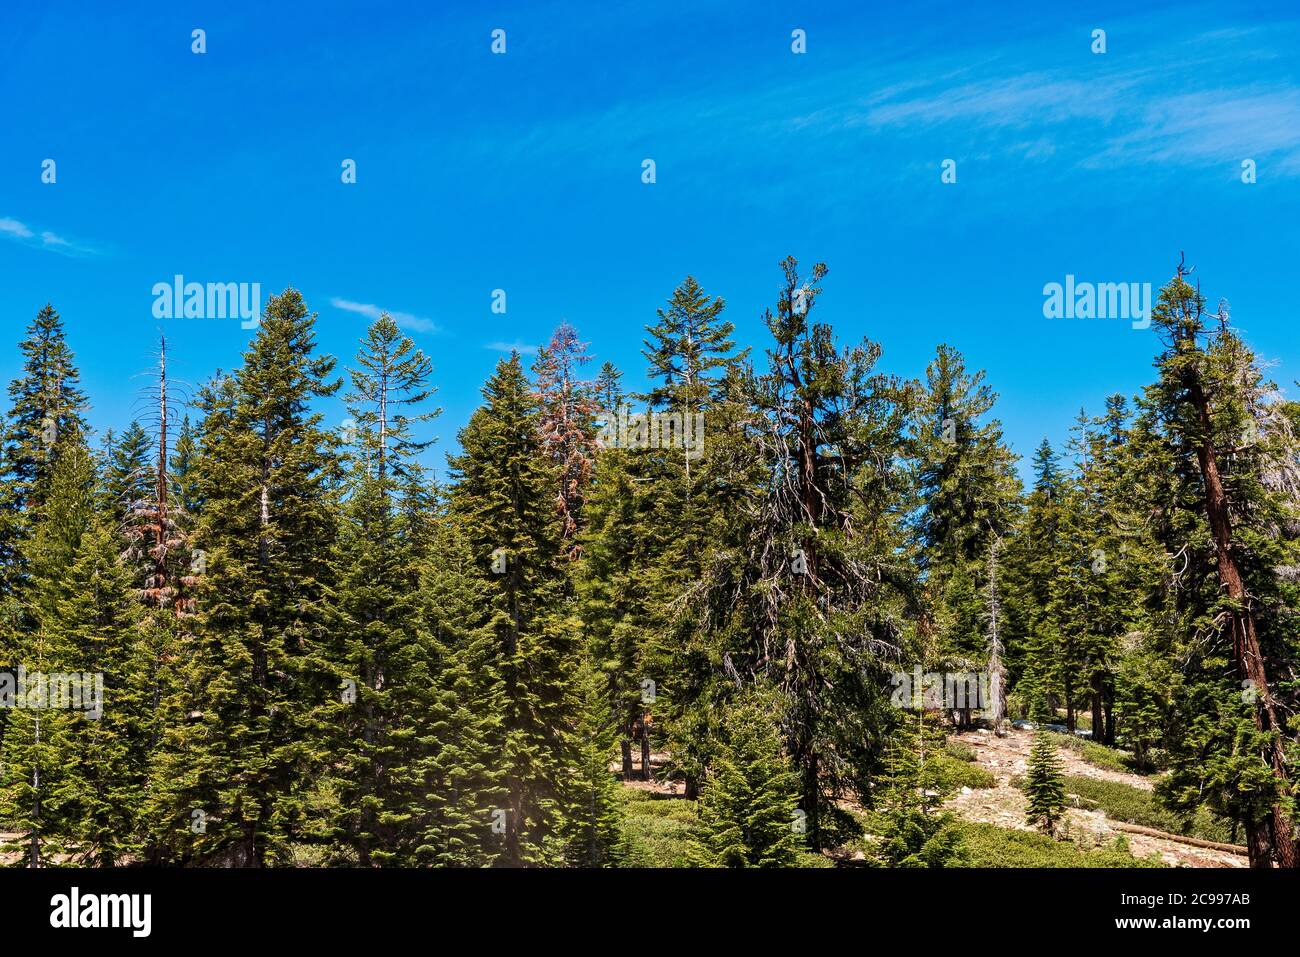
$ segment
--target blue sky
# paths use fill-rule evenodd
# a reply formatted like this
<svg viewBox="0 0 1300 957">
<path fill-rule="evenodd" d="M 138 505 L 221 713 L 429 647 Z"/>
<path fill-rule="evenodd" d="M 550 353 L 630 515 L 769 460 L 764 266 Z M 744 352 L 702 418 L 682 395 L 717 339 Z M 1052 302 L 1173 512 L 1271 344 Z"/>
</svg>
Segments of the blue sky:
<svg viewBox="0 0 1300 957">
<path fill-rule="evenodd" d="M 217 367 L 232 368 L 251 334 L 235 320 L 155 320 L 151 287 L 162 280 L 260 282 L 264 295 L 295 284 L 318 315 L 321 347 L 348 360 L 373 309 L 393 311 L 437 364 L 440 464 L 505 344 L 538 345 L 563 318 L 639 385 L 643 328 L 686 273 L 723 298 L 742 343 L 763 346 L 762 310 L 776 295 L 784 255 L 830 265 L 817 313 L 847 342 L 868 336 L 882 343 L 886 370 L 919 377 L 938 342 L 952 343 L 989 376 L 1008 438 L 1023 456 L 1045 435 L 1062 441 L 1078 408 L 1149 382 L 1156 338 L 1119 320 L 1045 320 L 1042 286 L 1065 279 L 1162 284 L 1183 249 L 1210 299 L 1229 298 L 1235 320 L 1292 397 L 1300 370 L 1294 287 L 1300 240 L 1300 12 L 1293 3 L 680 3 L 533 3 L 73 4 L 5 4 L 0 13 L 0 287 L 4 341 L 13 342 L 47 299 L 63 314 L 100 429 L 125 425 L 162 325 L 175 374 L 197 385 Z M 13 349 L 0 351 L 0 379 L 18 370 Z M 507 54 L 490 53 L 492 29 L 506 29 Z M 507 314 L 490 312 L 494 288 L 507 290 Z M 339 182 L 343 159 L 357 161 L 357 183 Z M 1258 182 L 1241 183 L 1241 160 L 1256 160 Z M 207 53 L 191 53 L 192 29 L 206 30 Z M 57 183 L 41 183 L 41 162 L 57 161 Z M 793 29 L 806 30 L 807 53 L 791 53 Z M 957 183 L 941 183 L 943 160 L 957 161 Z M 640 182 L 644 158 L 655 159 L 657 183 Z M 1092 53 L 1092 30 L 1106 30 L 1106 53 Z"/>
</svg>

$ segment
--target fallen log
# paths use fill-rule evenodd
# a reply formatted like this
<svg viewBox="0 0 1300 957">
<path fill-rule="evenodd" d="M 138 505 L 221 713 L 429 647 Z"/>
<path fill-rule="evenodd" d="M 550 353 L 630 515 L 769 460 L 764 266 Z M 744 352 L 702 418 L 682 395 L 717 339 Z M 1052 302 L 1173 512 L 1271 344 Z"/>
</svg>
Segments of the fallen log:
<svg viewBox="0 0 1300 957">
<path fill-rule="evenodd" d="M 1244 846 L 1235 845 L 1204 840 L 1119 821 L 1108 820 L 1107 825 L 1114 829 L 1167 840 L 1174 842 L 1201 848 L 1221 851 L 1234 854 L 1248 858 L 1248 849 Z"/>
</svg>

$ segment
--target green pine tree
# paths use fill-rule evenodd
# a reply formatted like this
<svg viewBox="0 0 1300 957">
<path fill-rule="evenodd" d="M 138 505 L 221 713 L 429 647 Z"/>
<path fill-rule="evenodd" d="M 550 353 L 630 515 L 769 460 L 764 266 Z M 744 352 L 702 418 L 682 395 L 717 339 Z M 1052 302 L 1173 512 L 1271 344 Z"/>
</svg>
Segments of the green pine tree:
<svg viewBox="0 0 1300 957">
<path fill-rule="evenodd" d="M 506 712 L 497 633 L 482 614 L 490 587 L 464 538 L 453 523 L 442 520 L 422 569 L 419 596 L 419 625 L 422 644 L 427 648 L 428 683 L 435 693 L 419 725 L 419 754 L 412 772 L 418 786 L 411 794 L 409 811 L 419 836 L 412 863 L 438 866 L 485 866 L 494 863 L 503 849 L 502 835 L 496 832 L 506 821 L 493 814 L 506 808 L 502 754 Z"/>
<path fill-rule="evenodd" d="M 8 387 L 10 407 L 0 445 L 0 591 L 10 603 L 17 602 L 16 592 L 23 575 L 21 544 L 31 532 L 31 519 L 48 494 L 50 481 L 65 437 L 89 433 L 84 418 L 88 400 L 80 388 L 79 374 L 58 313 L 47 303 L 32 322 L 19 346 L 23 371 Z"/>
<path fill-rule="evenodd" d="M 55 642 L 68 650 L 71 670 L 102 679 L 102 698 L 95 714 L 89 709 L 72 716 L 60 759 L 64 767 L 56 798 L 75 811 L 69 830 L 76 862 L 91 866 L 120 866 L 139 854 L 140 812 L 146 792 L 146 771 L 151 755 L 148 671 L 141 639 L 141 609 L 135 598 L 131 573 L 120 560 L 121 540 L 102 516 L 85 529 L 67 572 L 66 593 L 60 598 L 54 622 Z"/>
<path fill-rule="evenodd" d="M 32 534 L 23 541 L 20 558 L 29 573 L 22 590 L 25 610 L 22 621 L 9 633 L 5 658 L 28 675 L 24 690 L 9 673 L 0 679 L 0 695 L 12 700 L 15 707 L 9 714 L 0 757 L 0 820 L 7 821 L 7 830 L 18 832 L 26 864 L 35 867 L 48 863 L 53 855 L 71 853 L 78 809 L 66 790 L 73 772 L 67 759 L 77 752 L 75 738 L 79 717 L 66 708 L 49 707 L 49 684 L 45 676 L 82 670 L 76 666 L 83 656 L 61 616 L 67 602 L 77 597 L 74 577 L 67 570 L 75 564 L 93 516 L 95 489 L 93 459 L 78 431 L 63 436 L 32 524 Z M 25 690 L 25 701 L 17 696 Z"/>
<path fill-rule="evenodd" d="M 1170 731 L 1171 771 L 1156 793 L 1182 812 L 1205 804 L 1243 825 L 1252 867 L 1300 867 L 1295 831 L 1295 786 L 1291 773 L 1298 739 L 1292 715 L 1300 703 L 1293 676 L 1300 665 L 1300 629 L 1294 613 L 1300 593 L 1294 570 L 1300 562 L 1296 465 L 1300 450 L 1288 409 L 1251 349 L 1234 330 L 1225 302 L 1212 314 L 1180 262 L 1175 276 L 1161 290 L 1151 316 L 1164 348 L 1157 358 L 1158 378 L 1144 398 L 1163 427 L 1167 463 L 1159 491 L 1159 535 L 1177 586 L 1156 592 L 1164 613 L 1159 643 L 1179 664 L 1184 679 L 1174 704 Z"/>
<path fill-rule="evenodd" d="M 1014 525 L 1021 492 L 1014 471 L 1015 458 L 1003 440 L 1000 421 L 989 417 L 997 398 L 981 371 L 969 372 L 959 352 L 942 344 L 926 370 L 924 386 L 918 390 L 908 444 L 916 498 L 912 512 L 912 546 L 925 589 L 926 607 L 920 628 L 926 641 L 933 639 L 936 655 L 958 668 L 971 669 L 982 665 L 987 652 L 984 624 L 989 553 L 993 541 L 1004 537 Z M 963 724 L 969 723 L 971 715 L 967 708 L 959 716 Z"/>
<path fill-rule="evenodd" d="M 699 802 L 700 832 L 693 848 L 693 858 L 703 866 L 728 867 L 790 867 L 796 862 L 800 848 L 804 816 L 798 812 L 799 779 L 782 745 L 780 733 L 773 716 L 774 697 L 754 693 L 728 708 L 721 727 L 723 737 Z"/>
<path fill-rule="evenodd" d="M 576 623 L 563 612 L 567 576 L 561 564 L 558 529 L 553 517 L 555 471 L 541 450 L 537 406 L 516 353 L 500 362 L 483 389 L 484 402 L 460 434 L 461 454 L 452 458 L 451 512 L 488 589 L 480 613 L 497 638 L 497 666 L 502 679 L 503 716 L 498 761 L 505 793 L 501 863 L 514 866 L 551 863 L 563 857 L 573 813 L 575 753 L 573 735 L 579 710 L 571 686 L 576 662 Z"/>
<path fill-rule="evenodd" d="M 686 412 L 696 411 L 708 397 L 711 382 L 722 372 L 742 359 L 748 350 L 735 355 L 734 324 L 719 317 L 726 304 L 720 297 L 709 298 L 693 277 L 688 276 L 673 292 L 666 307 L 657 311 L 658 321 L 646 329 L 650 338 L 645 340 L 643 354 L 649 362 L 649 376 L 654 384 L 647 397 L 652 407 L 671 407 Z"/>
<path fill-rule="evenodd" d="M 878 787 L 877 818 L 880 822 L 880 838 L 875 854 L 879 863 L 891 867 L 946 867 L 960 865 L 966 859 L 959 835 L 951 826 L 954 817 L 938 809 L 942 785 L 940 766 L 936 758 L 942 746 L 942 733 L 921 709 L 914 714 L 905 714 L 890 739 Z"/>
<path fill-rule="evenodd" d="M 328 726 L 336 733 L 330 777 L 336 778 L 340 804 L 336 833 L 342 845 L 350 849 L 360 867 L 391 862 L 413 838 L 408 828 L 409 773 L 417 755 L 415 721 L 430 692 L 427 660 L 416 634 L 416 589 L 418 574 L 400 513 L 394 508 L 392 480 L 362 474 L 343 510 L 337 554 L 338 619 L 332 630 L 338 637 L 338 648 L 331 657 L 338 667 L 339 689 Z"/>
<path fill-rule="evenodd" d="M 354 425 L 355 456 L 341 517 L 336 560 L 336 645 L 329 656 L 341 686 L 327 724 L 335 733 L 329 779 L 338 802 L 331 832 L 362 867 L 409 860 L 420 837 L 409 809 L 412 791 L 420 786 L 413 776 L 420 753 L 419 717 L 428 711 L 432 694 L 428 648 L 420 640 L 417 620 L 419 569 L 413 524 L 422 520 L 417 511 L 403 509 L 405 495 L 423 496 L 419 456 L 432 442 L 415 439 L 412 428 L 438 414 L 417 410 L 432 394 L 430 361 L 385 313 L 369 328 L 358 353 L 347 408 Z"/>
<path fill-rule="evenodd" d="M 187 414 L 182 420 L 169 463 L 169 473 L 172 485 L 170 496 L 174 508 L 179 510 L 191 528 L 201 512 L 201 501 L 198 495 L 198 477 L 197 473 L 198 443 L 197 433 Z"/>
<path fill-rule="evenodd" d="M 575 685 L 582 707 L 575 734 L 578 757 L 572 842 L 569 854 L 570 863 L 585 867 L 607 867 L 616 865 L 620 857 L 620 833 L 621 807 L 617 795 L 618 784 L 609 769 L 615 748 L 616 727 L 604 694 L 604 680 L 588 656 L 583 656 L 575 680 Z"/>
<path fill-rule="evenodd" d="M 356 431 L 357 455 L 370 473 L 381 479 L 391 477 L 404 489 L 421 485 L 423 471 L 418 457 L 432 444 L 432 439 L 418 439 L 415 434 L 416 427 L 435 418 L 442 410 L 435 408 L 415 412 L 430 400 L 437 390 L 431 385 L 433 363 L 400 328 L 387 313 L 383 313 L 368 329 L 356 358 L 356 368 L 350 370 L 351 390 L 346 398 L 348 411 Z"/>
<path fill-rule="evenodd" d="M 881 348 L 872 342 L 840 347 L 828 325 L 812 320 L 827 267 L 817 263 L 808 279 L 801 278 L 794 258 L 787 258 L 777 310 L 765 316 L 772 338 L 767 373 L 745 386 L 756 409 L 743 433 L 763 452 L 759 492 L 716 538 L 736 545 L 707 555 L 702 586 L 694 586 L 699 618 L 711 626 L 709 649 L 718 692 L 733 683 L 769 683 L 777 688 L 786 709 L 786 747 L 800 775 L 800 807 L 806 812 L 810 844 L 816 848 L 833 846 L 857 827 L 835 800 L 840 795 L 864 790 L 880 759 L 879 741 L 889 720 L 884 685 L 885 653 L 904 641 L 903 619 L 916 591 L 903 561 L 900 483 L 894 452 L 900 448 L 908 398 L 902 384 L 876 370 Z M 854 492 L 859 481 L 869 494 Z"/>
<path fill-rule="evenodd" d="M 1026 821 L 1030 824 L 1052 834 L 1064 814 L 1065 802 L 1065 787 L 1062 766 L 1048 732 L 1040 728 L 1035 733 L 1033 746 L 1028 762 L 1024 788 L 1027 798 Z"/>
<path fill-rule="evenodd" d="M 593 391 L 595 399 L 600 410 L 606 414 L 615 414 L 623 402 L 624 394 L 621 384 L 622 372 L 612 363 L 607 361 L 602 364 L 597 376 Z"/>
<path fill-rule="evenodd" d="M 153 442 L 138 421 L 131 421 L 129 428 L 111 445 L 105 465 L 104 486 L 104 505 L 119 523 L 126 521 L 132 513 L 150 500 L 155 480 L 152 451 Z"/>
<path fill-rule="evenodd" d="M 310 412 L 309 401 L 332 394 L 340 383 L 329 379 L 335 360 L 314 355 L 314 320 L 297 291 L 290 289 L 268 301 L 260 327 L 237 372 L 205 390 L 199 491 L 204 505 L 192 543 L 207 572 L 196 579 L 197 613 L 185 645 L 182 684 L 184 723 L 168 729 L 151 799 L 155 840 L 177 859 L 254 866 L 289 861 L 294 841 L 305 831 L 313 776 L 329 758 L 322 705 L 339 693 L 321 650 L 327 645 L 338 467 L 333 436 L 321 429 L 319 413 Z"/>
</svg>

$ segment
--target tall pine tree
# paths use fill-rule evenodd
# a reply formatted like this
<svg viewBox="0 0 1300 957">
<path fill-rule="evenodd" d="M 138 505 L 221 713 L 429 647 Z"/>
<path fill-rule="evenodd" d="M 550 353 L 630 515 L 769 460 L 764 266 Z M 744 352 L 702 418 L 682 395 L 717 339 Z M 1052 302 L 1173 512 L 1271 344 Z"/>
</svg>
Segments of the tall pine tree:
<svg viewBox="0 0 1300 957">
<path fill-rule="evenodd" d="M 574 799 L 575 733 L 579 708 L 571 685 L 577 661 L 576 624 L 565 612 L 566 571 L 561 564 L 558 529 L 552 510 L 556 471 L 542 452 L 537 405 L 517 353 L 500 362 L 482 390 L 485 401 L 459 435 L 462 453 L 452 458 L 451 513 L 487 586 L 481 614 L 497 639 L 496 660 L 502 682 L 503 722 L 497 743 L 505 795 L 501 863 L 514 866 L 552 863 L 561 858 L 568 840 Z"/>
<path fill-rule="evenodd" d="M 338 469 L 334 437 L 323 429 L 310 401 L 332 394 L 340 383 L 329 378 L 336 360 L 315 355 L 314 320 L 296 289 L 269 299 L 262 321 L 237 373 L 207 390 L 199 469 L 203 510 L 193 541 L 207 571 L 197 582 L 197 615 L 185 649 L 183 724 L 169 729 L 153 798 L 154 825 L 173 857 L 253 867 L 290 860 L 293 841 L 303 832 L 312 777 L 328 757 L 320 724 L 323 703 L 338 692 L 320 658 L 326 640 Z"/>
</svg>

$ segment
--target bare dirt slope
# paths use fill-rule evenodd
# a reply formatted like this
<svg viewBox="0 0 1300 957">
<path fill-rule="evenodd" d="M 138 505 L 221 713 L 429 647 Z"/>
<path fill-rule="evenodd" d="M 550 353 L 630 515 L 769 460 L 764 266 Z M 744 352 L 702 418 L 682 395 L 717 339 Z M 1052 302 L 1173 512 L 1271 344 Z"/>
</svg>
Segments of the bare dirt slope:
<svg viewBox="0 0 1300 957">
<path fill-rule="evenodd" d="M 997 786 L 990 789 L 978 789 L 959 794 L 947 802 L 947 808 L 963 819 L 1010 828 L 1030 830 L 1025 821 L 1025 796 L 1010 784 L 1012 777 L 1025 775 L 1032 742 L 1031 732 L 1012 729 L 1002 739 L 988 732 L 977 731 L 951 736 L 974 749 L 977 763 L 992 772 L 997 780 Z M 1135 858 L 1145 858 L 1154 853 L 1170 866 L 1193 867 L 1245 867 L 1248 859 L 1226 851 L 1194 847 L 1171 840 L 1123 831 L 1102 812 L 1073 808 L 1068 811 L 1068 828 L 1084 843 L 1109 846 L 1123 833 Z M 1151 780 L 1139 775 L 1097 768 L 1087 763 L 1075 752 L 1062 748 L 1058 752 L 1066 774 L 1116 781 L 1146 790 L 1152 787 Z"/>
<path fill-rule="evenodd" d="M 1024 775 L 1034 740 L 1032 732 L 1012 730 L 1004 738 L 979 730 L 952 736 L 975 750 L 975 762 L 993 772 L 998 786 L 959 794 L 947 802 L 948 810 L 967 820 L 1025 831 L 1031 830 L 1024 821 L 1024 793 L 1011 786 L 1011 778 Z M 1143 858 L 1156 854 L 1168 865 L 1175 867 L 1246 867 L 1248 860 L 1230 852 L 1181 844 L 1176 841 L 1123 831 L 1101 811 L 1089 811 L 1075 807 L 1067 813 L 1070 830 L 1084 842 L 1109 846 L 1118 836 L 1125 835 L 1132 857 Z M 1092 766 L 1070 750 L 1063 748 L 1057 750 L 1066 774 L 1117 781 L 1151 792 L 1152 781 L 1139 775 Z"/>
</svg>

